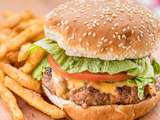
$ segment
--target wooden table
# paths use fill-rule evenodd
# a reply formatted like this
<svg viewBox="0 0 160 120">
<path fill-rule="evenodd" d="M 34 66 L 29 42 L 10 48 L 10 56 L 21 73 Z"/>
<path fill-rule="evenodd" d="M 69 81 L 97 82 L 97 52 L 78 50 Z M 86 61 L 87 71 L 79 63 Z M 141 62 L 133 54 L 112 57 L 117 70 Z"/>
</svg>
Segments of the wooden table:
<svg viewBox="0 0 160 120">
<path fill-rule="evenodd" d="M 49 11 L 54 8 L 54 7 L 60 3 L 64 2 L 66 0 L 0 0 L 0 13 L 4 11 L 5 10 L 12 10 L 16 12 L 20 12 L 26 10 L 31 10 L 40 15 L 44 15 Z M 22 100 L 19 98 L 18 97 L 18 102 L 25 116 L 26 120 L 53 120 L 44 114 L 38 111 L 31 107 Z M 139 120 L 160 120 L 160 102 L 157 107 L 147 115 L 144 117 Z M 3 101 L 0 98 L 0 120 L 11 120 L 10 113 L 9 115 L 8 109 Z"/>
</svg>

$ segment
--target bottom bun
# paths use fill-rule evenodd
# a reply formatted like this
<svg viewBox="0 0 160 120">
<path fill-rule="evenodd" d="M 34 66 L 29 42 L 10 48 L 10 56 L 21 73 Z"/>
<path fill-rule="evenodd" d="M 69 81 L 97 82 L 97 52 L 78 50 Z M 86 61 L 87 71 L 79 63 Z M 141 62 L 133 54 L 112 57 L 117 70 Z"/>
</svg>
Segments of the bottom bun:
<svg viewBox="0 0 160 120">
<path fill-rule="evenodd" d="M 59 107 L 64 109 L 64 110 L 67 114 L 72 120 L 133 120 L 143 116 L 153 109 L 159 101 L 160 99 L 160 92 L 159 92 L 154 96 L 151 98 L 145 100 L 137 104 L 125 105 L 112 105 L 96 106 L 92 106 L 85 109 L 77 105 L 70 101 L 65 100 L 61 98 L 51 94 L 47 88 L 43 86 L 44 91 L 45 93 L 51 101 L 53 103 Z"/>
</svg>

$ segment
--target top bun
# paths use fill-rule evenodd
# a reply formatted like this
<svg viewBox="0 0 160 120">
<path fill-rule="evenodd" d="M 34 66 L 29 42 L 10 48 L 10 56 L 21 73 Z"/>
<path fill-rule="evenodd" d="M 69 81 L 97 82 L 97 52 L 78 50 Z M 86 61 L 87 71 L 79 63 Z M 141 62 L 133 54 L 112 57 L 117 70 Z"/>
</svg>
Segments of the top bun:
<svg viewBox="0 0 160 120">
<path fill-rule="evenodd" d="M 67 55 L 84 57 L 97 58 L 107 60 L 113 60 L 134 59 L 141 58 L 150 55 L 158 47 L 160 40 L 158 40 L 158 23 L 156 19 L 149 10 L 143 7 L 132 2 L 128 2 L 124 0 L 72 0 L 63 4 L 62 4 L 49 13 L 46 18 L 46 23 L 45 27 L 46 37 L 50 38 L 54 40 L 58 43 L 60 47 L 64 49 Z"/>
</svg>

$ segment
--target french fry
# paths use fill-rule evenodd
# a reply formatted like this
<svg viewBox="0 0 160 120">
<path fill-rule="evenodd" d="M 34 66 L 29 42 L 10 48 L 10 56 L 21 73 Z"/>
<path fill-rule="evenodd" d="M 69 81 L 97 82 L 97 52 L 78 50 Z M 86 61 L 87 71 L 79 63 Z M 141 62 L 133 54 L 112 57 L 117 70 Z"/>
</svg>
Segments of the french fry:
<svg viewBox="0 0 160 120">
<path fill-rule="evenodd" d="M 12 51 L 6 54 L 6 60 L 7 58 L 10 62 L 10 63 L 14 64 L 17 63 L 18 55 L 18 51 Z"/>
<path fill-rule="evenodd" d="M 37 23 L 38 22 L 42 21 L 43 23 L 43 20 L 39 19 L 33 19 L 26 21 L 22 22 L 13 29 L 13 31 L 14 31 L 19 33 L 24 30 L 30 26 L 31 26 Z"/>
<path fill-rule="evenodd" d="M 25 11 L 20 15 L 21 21 L 27 21 L 31 19 L 35 18 L 35 17 L 31 11 Z"/>
<path fill-rule="evenodd" d="M 3 43 L 0 47 L 0 60 L 3 59 L 4 59 L 4 57 L 7 52 L 7 48 Z"/>
<path fill-rule="evenodd" d="M 29 104 L 42 112 L 48 115 L 54 119 L 58 119 L 63 118 L 65 117 L 65 113 L 61 110 L 55 106 L 48 103 L 41 97 L 41 95 L 34 92 L 30 90 L 26 89 L 21 86 L 15 81 L 12 79 L 8 77 L 5 78 L 5 84 L 4 82 L 5 86 L 6 86 L 13 92 L 19 96 L 23 99 Z"/>
<path fill-rule="evenodd" d="M 3 28 L 13 28 L 19 24 L 20 22 L 25 21 L 31 19 L 35 18 L 34 17 L 32 13 L 33 12 L 27 11 L 26 11 L 19 16 L 10 12 L 4 14 L 4 16 L 6 19 L 3 23 L 2 22 L 0 26 Z"/>
<path fill-rule="evenodd" d="M 9 35 L 8 33 L 8 40 L 12 39 L 12 38 L 17 36 L 18 33 L 16 31 L 12 31 Z"/>
<path fill-rule="evenodd" d="M 44 36 L 45 38 L 44 33 L 42 33 L 40 34 L 33 39 L 33 42 L 39 41 L 40 40 L 44 38 Z"/>
<path fill-rule="evenodd" d="M 1 81 L 0 82 L 0 96 L 2 99 L 6 104 L 11 112 L 12 116 L 12 119 L 15 120 L 24 120 L 24 117 L 22 112 L 18 106 L 17 103 L 16 99 L 12 93 L 5 87 Z"/>
<path fill-rule="evenodd" d="M 33 38 L 39 34 L 43 31 L 43 23 L 41 22 L 36 24 L 32 26 L 31 26 L 25 30 L 17 36 L 11 40 L 10 41 L 9 43 L 8 41 L 8 45 L 7 48 L 8 46 L 8 51 L 12 50 L 16 50 L 20 48 L 21 45 L 27 42 L 28 42 Z"/>
<path fill-rule="evenodd" d="M 5 21 L 0 24 L 1 27 L 4 28 L 12 28 L 16 26 L 16 25 L 20 23 L 21 19 L 18 15 L 15 15 L 8 17 Z"/>
<path fill-rule="evenodd" d="M 29 75 L 26 74 L 14 67 L 13 67 L 9 64 L 4 63 L 0 62 L 0 67 L 2 71 L 10 77 L 18 82 L 18 83 L 27 88 L 35 91 L 39 93 L 41 93 L 41 85 L 39 81 L 35 80 Z"/>
<path fill-rule="evenodd" d="M 43 32 L 43 22 L 40 22 L 36 24 L 31 26 L 22 32 L 12 39 L 7 42 L 6 44 L 2 44 L 1 47 L 5 48 L 6 51 L 1 51 L 0 49 L 0 59 L 2 59 L 8 51 L 12 51 L 17 50 L 21 47 L 20 46 L 27 42 L 31 41 L 32 39 L 38 35 Z"/>
<path fill-rule="evenodd" d="M 2 82 L 3 83 L 5 75 L 3 71 L 1 69 L 0 72 L 0 82 Z"/>
<path fill-rule="evenodd" d="M 8 37 L 4 34 L 0 33 L 0 45 L 4 43 L 6 41 Z"/>
<path fill-rule="evenodd" d="M 19 52 L 18 57 L 18 62 L 24 61 L 27 60 L 28 56 L 29 58 L 29 54 L 28 50 L 31 45 L 31 43 L 27 43 L 23 45 L 22 45 Z"/>
<path fill-rule="evenodd" d="M 7 11 L 9 10 L 3 12 L 3 18 L 6 19 L 11 18 L 9 17 L 16 15 L 11 11 Z"/>
<path fill-rule="evenodd" d="M 46 53 L 44 49 L 40 48 L 38 48 L 35 52 L 30 55 L 28 59 L 25 63 L 24 66 L 23 66 L 19 69 L 25 73 L 31 73 L 35 68 L 41 61 L 45 55 L 45 53 Z"/>
</svg>

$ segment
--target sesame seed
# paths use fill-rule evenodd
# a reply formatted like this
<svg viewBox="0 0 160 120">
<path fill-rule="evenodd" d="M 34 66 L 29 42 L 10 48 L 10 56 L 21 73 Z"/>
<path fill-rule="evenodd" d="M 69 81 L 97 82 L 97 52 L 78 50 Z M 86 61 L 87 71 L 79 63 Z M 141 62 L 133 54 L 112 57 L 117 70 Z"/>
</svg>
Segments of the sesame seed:
<svg viewBox="0 0 160 120">
<path fill-rule="evenodd" d="M 86 22 L 85 20 L 84 24 L 88 24 L 87 20 Z"/>
<path fill-rule="evenodd" d="M 114 12 L 112 15 L 113 18 L 116 18 L 117 16 Z"/>
<path fill-rule="evenodd" d="M 145 26 L 143 24 L 142 27 L 143 28 L 145 29 Z"/>
<path fill-rule="evenodd" d="M 124 9 L 122 8 L 118 10 L 121 12 L 124 12 Z"/>
<path fill-rule="evenodd" d="M 98 41 L 98 44 L 102 45 L 103 43 L 104 42 Z"/>
<path fill-rule="evenodd" d="M 107 39 L 102 40 L 105 42 L 106 42 L 109 40 Z"/>
<path fill-rule="evenodd" d="M 123 27 L 122 32 L 126 32 L 126 28 L 124 28 Z"/>
<path fill-rule="evenodd" d="M 83 33 L 83 35 L 81 36 L 86 37 L 87 35 L 87 33 Z"/>
<path fill-rule="evenodd" d="M 118 35 L 120 33 L 116 32 L 115 31 L 115 35 Z"/>
<path fill-rule="evenodd" d="M 118 35 L 118 40 L 121 40 L 121 35 Z"/>
<path fill-rule="evenodd" d="M 102 41 L 106 38 L 104 37 L 102 37 L 101 40 Z"/>
<path fill-rule="evenodd" d="M 117 35 L 113 34 L 113 38 L 116 38 L 116 36 Z"/>
<path fill-rule="evenodd" d="M 123 43 L 121 43 L 117 46 L 120 48 L 123 46 Z"/>
<path fill-rule="evenodd" d="M 69 26 L 68 25 L 65 29 L 65 30 L 69 30 Z"/>
<path fill-rule="evenodd" d="M 101 44 L 98 44 L 97 46 L 98 48 L 101 47 Z"/>
<path fill-rule="evenodd" d="M 57 26 L 60 26 L 61 24 L 62 23 L 58 23 Z"/>
<path fill-rule="evenodd" d="M 138 42 L 139 41 L 141 40 L 139 34 L 137 37 Z"/>
<path fill-rule="evenodd" d="M 95 32 L 91 35 L 94 37 L 96 37 L 96 33 Z"/>
<path fill-rule="evenodd" d="M 138 27 L 136 26 L 132 27 L 135 29 Z"/>
<path fill-rule="evenodd" d="M 116 23 L 115 22 L 114 27 L 118 27 L 119 25 L 120 24 Z"/>
<path fill-rule="evenodd" d="M 86 45 L 89 46 L 90 45 L 89 42 L 86 42 Z"/>
<path fill-rule="evenodd" d="M 125 34 L 123 34 L 122 37 L 123 40 L 127 40 L 125 39 L 127 38 Z"/>
<path fill-rule="evenodd" d="M 88 32 L 88 36 L 92 35 L 92 32 Z"/>
<path fill-rule="evenodd" d="M 101 47 L 100 52 L 103 52 L 104 50 L 104 48 L 102 48 Z"/>
</svg>

